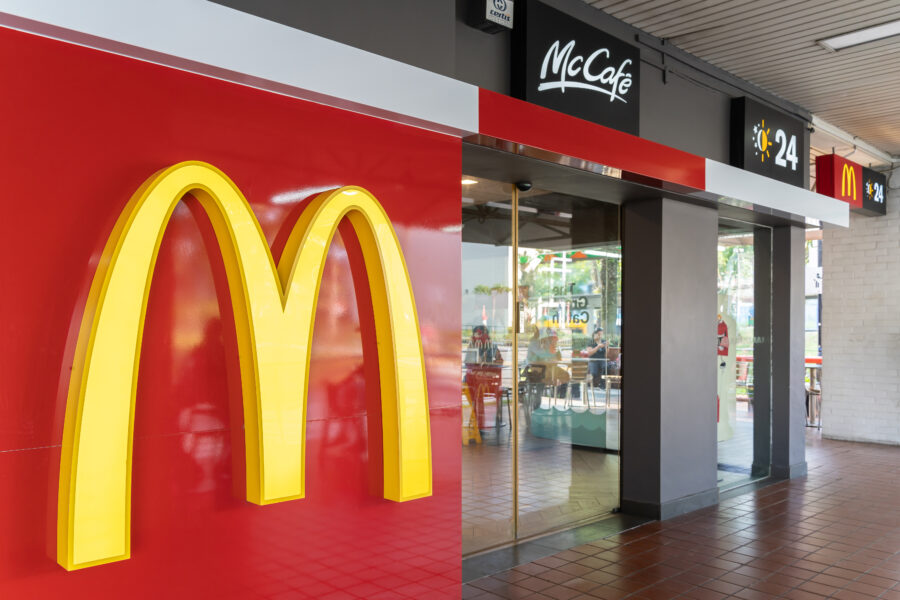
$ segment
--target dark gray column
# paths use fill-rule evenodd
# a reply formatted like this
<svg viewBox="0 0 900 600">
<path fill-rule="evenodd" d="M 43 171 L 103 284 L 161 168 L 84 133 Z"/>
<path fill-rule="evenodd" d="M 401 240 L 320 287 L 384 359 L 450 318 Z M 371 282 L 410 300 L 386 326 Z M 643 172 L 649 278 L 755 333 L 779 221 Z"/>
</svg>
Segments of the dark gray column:
<svg viewBox="0 0 900 600">
<path fill-rule="evenodd" d="M 754 437 L 753 460 L 751 473 L 754 478 L 768 475 L 771 463 L 771 337 L 772 325 L 771 321 L 772 299 L 772 230 L 760 228 L 754 231 L 754 340 L 753 391 L 752 398 Z"/>
<path fill-rule="evenodd" d="M 804 342 L 805 276 L 804 272 L 805 230 L 792 225 L 773 229 L 772 344 L 772 476 L 790 478 L 806 475 L 807 470 L 805 455 L 805 385 Z"/>
<path fill-rule="evenodd" d="M 717 215 L 716 210 L 662 198 L 628 203 L 623 208 L 623 398 L 621 455 L 623 512 L 665 519 L 718 502 L 716 467 L 716 367 L 715 338 Z"/>
</svg>

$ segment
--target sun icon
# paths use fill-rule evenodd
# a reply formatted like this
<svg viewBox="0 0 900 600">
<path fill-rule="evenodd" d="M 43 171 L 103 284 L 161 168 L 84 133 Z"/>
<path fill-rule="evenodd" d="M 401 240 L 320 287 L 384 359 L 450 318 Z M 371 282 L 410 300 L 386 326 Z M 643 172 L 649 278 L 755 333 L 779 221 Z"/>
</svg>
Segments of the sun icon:
<svg viewBox="0 0 900 600">
<path fill-rule="evenodd" d="M 765 162 L 766 158 L 770 157 L 769 149 L 774 143 L 769 139 L 770 129 L 767 130 L 764 118 L 760 123 L 756 124 L 753 129 L 754 137 L 754 145 L 755 155 L 760 157 L 761 162 Z"/>
</svg>

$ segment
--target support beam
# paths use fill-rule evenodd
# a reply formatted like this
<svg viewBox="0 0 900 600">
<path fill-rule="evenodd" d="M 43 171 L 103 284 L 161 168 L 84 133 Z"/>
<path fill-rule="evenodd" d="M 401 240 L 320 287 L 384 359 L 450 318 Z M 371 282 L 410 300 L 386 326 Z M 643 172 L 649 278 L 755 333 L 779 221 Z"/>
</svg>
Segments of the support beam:
<svg viewBox="0 0 900 600">
<path fill-rule="evenodd" d="M 627 203 L 623 208 L 623 358 L 624 376 L 622 426 L 622 511 L 664 519 L 717 503 L 718 499 L 716 472 L 716 362 L 715 342 L 717 213 L 715 209 L 660 198 Z"/>
</svg>

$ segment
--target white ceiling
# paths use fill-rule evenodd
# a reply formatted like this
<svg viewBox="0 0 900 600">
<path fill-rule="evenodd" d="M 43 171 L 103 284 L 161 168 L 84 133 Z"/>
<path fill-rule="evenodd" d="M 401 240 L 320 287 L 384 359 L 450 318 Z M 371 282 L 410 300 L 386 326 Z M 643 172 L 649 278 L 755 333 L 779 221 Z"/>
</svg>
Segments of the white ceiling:
<svg viewBox="0 0 900 600">
<path fill-rule="evenodd" d="M 804 108 L 820 118 L 898 159 L 900 155 L 900 35 L 831 53 L 818 44 L 817 40 L 900 19 L 900 0 L 583 0 L 588 4 L 708 62 Z M 845 153 L 853 151 L 852 145 L 844 144 Z M 829 138 L 818 145 L 835 144 Z"/>
</svg>

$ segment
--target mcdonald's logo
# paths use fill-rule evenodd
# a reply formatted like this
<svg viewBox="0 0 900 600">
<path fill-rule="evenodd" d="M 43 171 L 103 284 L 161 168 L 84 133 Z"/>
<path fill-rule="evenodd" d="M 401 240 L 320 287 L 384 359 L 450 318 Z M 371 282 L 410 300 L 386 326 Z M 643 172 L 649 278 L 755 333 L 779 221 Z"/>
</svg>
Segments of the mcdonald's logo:
<svg viewBox="0 0 900 600">
<path fill-rule="evenodd" d="M 846 162 L 843 166 L 841 181 L 841 194 L 845 197 L 851 197 L 855 202 L 857 199 L 857 185 L 854 167 L 847 163 Z"/>
<path fill-rule="evenodd" d="M 339 222 L 347 216 L 360 242 L 374 309 L 382 403 L 384 498 L 400 502 L 432 495 L 431 448 L 424 360 L 413 294 L 403 254 L 390 221 L 377 199 L 363 188 L 346 187 L 319 194 L 298 217 L 277 267 L 251 207 L 235 184 L 223 172 L 204 162 L 183 162 L 154 174 L 137 190 L 118 219 L 94 276 L 78 335 L 67 400 L 58 492 L 57 561 L 68 571 L 130 558 L 131 471 L 134 411 L 143 328 L 150 284 L 160 243 L 172 211 L 186 193 L 194 196 L 209 216 L 224 260 L 238 338 L 245 436 L 247 501 L 261 505 L 304 498 L 304 482 L 306 403 L 313 323 L 326 254 Z"/>
</svg>

